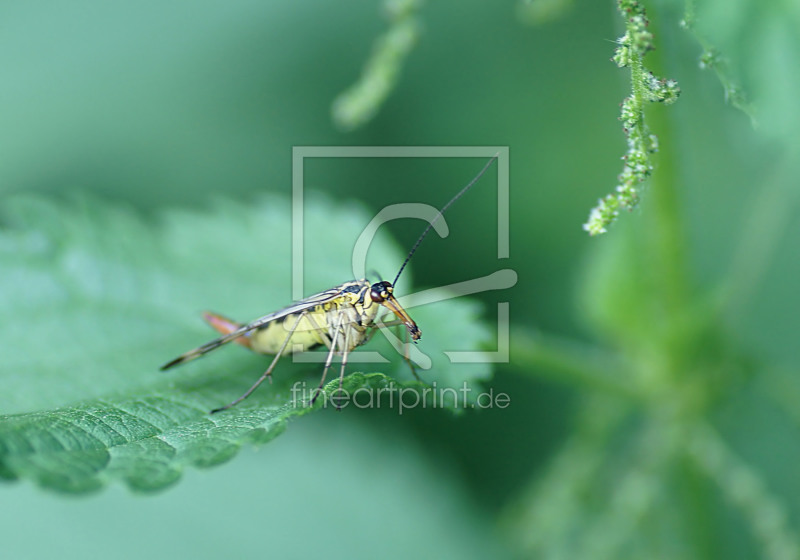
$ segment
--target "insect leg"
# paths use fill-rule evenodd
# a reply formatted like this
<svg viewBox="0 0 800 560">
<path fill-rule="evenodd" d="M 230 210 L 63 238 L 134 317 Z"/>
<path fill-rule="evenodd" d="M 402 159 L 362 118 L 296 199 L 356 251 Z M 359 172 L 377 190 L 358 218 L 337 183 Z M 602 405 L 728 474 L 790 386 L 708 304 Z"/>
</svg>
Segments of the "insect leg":
<svg viewBox="0 0 800 560">
<path fill-rule="evenodd" d="M 343 381 L 345 373 L 348 355 L 349 355 L 350 341 L 350 335 L 351 331 L 349 328 L 344 331 L 344 344 L 342 354 L 342 359 L 339 380 L 339 390 L 340 398 L 342 391 L 343 385 Z M 339 401 L 336 406 L 337 411 L 341 411 L 341 403 Z"/>
<path fill-rule="evenodd" d="M 212 414 L 226 410 L 236 405 L 251 395 L 260 384 L 266 379 L 271 376 L 273 370 L 292 336 L 296 330 L 301 320 L 307 314 L 307 310 L 298 314 L 297 318 L 289 329 L 287 335 L 277 353 L 267 369 L 257 381 L 242 395 L 227 405 L 210 411 Z"/>
<path fill-rule="evenodd" d="M 409 349 L 411 348 L 409 337 L 409 333 L 407 328 L 403 328 L 404 337 L 403 351 L 402 355 L 404 360 L 408 365 L 412 373 L 416 380 L 421 382 L 426 383 L 418 374 L 413 362 L 410 357 Z M 394 320 L 387 322 L 382 322 L 380 326 L 374 328 L 387 327 L 398 327 L 402 325 L 405 326 L 404 322 L 400 320 Z"/>
<path fill-rule="evenodd" d="M 334 332 L 334 334 L 328 354 L 323 370 L 322 376 L 318 387 L 309 404 L 313 405 L 321 392 L 328 371 L 332 362 L 333 356 L 335 353 L 340 333 L 344 319 L 344 313 L 340 313 L 338 319 Z"/>
<path fill-rule="evenodd" d="M 417 372 L 413 362 L 410 358 L 410 354 L 409 352 L 410 346 L 409 333 L 407 329 L 403 327 L 404 337 L 404 349 L 403 356 L 404 360 L 410 368 L 412 373 L 416 380 L 420 382 L 425 383 L 420 377 Z"/>
<path fill-rule="evenodd" d="M 333 347 L 332 346 L 330 338 L 323 328 L 321 328 L 319 324 L 314 317 L 313 314 L 308 314 L 307 318 L 313 329 L 317 330 L 324 343 L 329 350 Z"/>
</svg>

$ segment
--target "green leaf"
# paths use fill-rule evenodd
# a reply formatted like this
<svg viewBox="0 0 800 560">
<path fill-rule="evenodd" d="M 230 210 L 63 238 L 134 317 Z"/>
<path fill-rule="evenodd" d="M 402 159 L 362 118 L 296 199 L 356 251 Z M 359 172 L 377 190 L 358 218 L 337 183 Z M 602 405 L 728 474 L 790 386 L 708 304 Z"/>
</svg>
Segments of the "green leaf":
<svg viewBox="0 0 800 560">
<path fill-rule="evenodd" d="M 216 335 L 200 321 L 199 312 L 208 308 L 244 322 L 284 306 L 290 301 L 291 226 L 289 201 L 269 196 L 247 205 L 218 199 L 210 211 L 172 211 L 149 221 L 126 209 L 83 199 L 65 204 L 21 195 L 6 202 L 0 218 L 0 304 L 3 359 L 0 368 L 0 478 L 29 478 L 46 487 L 74 493 L 98 489 L 111 480 L 120 479 L 136 490 L 157 490 L 177 481 L 185 466 L 207 467 L 231 459 L 243 443 L 268 441 L 282 431 L 290 417 L 333 406 L 321 398 L 312 410 L 302 404 L 318 383 L 322 364 L 280 361 L 272 384 L 264 383 L 250 398 L 229 411 L 210 416 L 207 412 L 236 398 L 260 376 L 270 359 L 231 345 L 176 370 L 158 371 L 159 365 Z M 450 364 L 443 350 L 475 350 L 488 338 L 487 329 L 477 321 L 477 306 L 464 300 L 450 300 L 409 310 L 425 334 L 419 348 L 432 359 L 433 367 L 420 375 L 441 388 L 470 384 L 491 374 L 486 364 Z M 306 294 L 352 279 L 350 265 L 354 242 L 371 217 L 359 207 L 333 205 L 328 199 L 309 197 L 304 206 Z M 350 362 L 344 388 L 347 392 L 419 388 L 403 360 L 376 334 L 364 350 L 379 350 L 390 362 L 374 364 Z M 379 234 L 369 253 L 368 264 L 389 278 L 402 261 L 403 253 Z M 339 365 L 333 365 L 326 390 L 330 394 L 338 388 Z M 410 286 L 410 274 L 402 279 L 402 286 Z"/>
</svg>

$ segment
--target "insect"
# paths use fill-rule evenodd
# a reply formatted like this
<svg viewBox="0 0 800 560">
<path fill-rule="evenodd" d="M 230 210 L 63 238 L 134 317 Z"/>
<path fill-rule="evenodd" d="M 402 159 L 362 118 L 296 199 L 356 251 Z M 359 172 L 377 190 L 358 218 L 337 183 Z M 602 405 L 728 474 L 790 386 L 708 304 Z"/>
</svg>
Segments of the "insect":
<svg viewBox="0 0 800 560">
<path fill-rule="evenodd" d="M 282 309 L 263 316 L 243 325 L 217 314 L 206 312 L 203 318 L 222 336 L 185 353 L 161 366 L 162 371 L 198 358 L 230 342 L 235 342 L 256 352 L 275 356 L 268 367 L 253 385 L 238 398 L 226 405 L 211 411 L 217 413 L 235 406 L 251 395 L 263 381 L 269 378 L 281 357 L 294 352 L 310 350 L 324 345 L 328 350 L 320 382 L 310 402 L 312 406 L 321 391 L 335 355 L 341 355 L 339 385 L 341 389 L 349 353 L 366 342 L 378 327 L 376 323 L 380 309 L 388 309 L 396 319 L 381 326 L 404 325 L 408 336 L 415 344 L 421 337 L 421 330 L 393 295 L 394 287 L 406 266 L 434 224 L 450 206 L 478 181 L 499 155 L 494 155 L 478 174 L 445 205 L 429 223 L 415 243 L 399 270 L 393 282 L 381 281 L 370 283 L 367 279 L 353 280 L 298 301 Z"/>
</svg>

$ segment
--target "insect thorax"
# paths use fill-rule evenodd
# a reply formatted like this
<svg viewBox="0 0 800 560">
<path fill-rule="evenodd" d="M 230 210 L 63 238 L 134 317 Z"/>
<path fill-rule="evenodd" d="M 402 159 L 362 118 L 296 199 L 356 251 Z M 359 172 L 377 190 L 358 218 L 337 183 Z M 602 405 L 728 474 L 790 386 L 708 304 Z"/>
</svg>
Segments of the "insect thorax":
<svg viewBox="0 0 800 560">
<path fill-rule="evenodd" d="M 341 352 L 345 347 L 345 339 L 349 351 L 366 341 L 369 329 L 373 324 L 381 305 L 373 302 L 369 295 L 370 283 L 363 279 L 345 283 L 337 287 L 338 296 L 327 303 L 311 306 L 302 313 L 291 314 L 254 331 L 250 338 L 251 349 L 257 352 L 267 354 L 276 354 L 290 331 L 294 331 L 282 354 L 311 350 L 319 346 L 328 344 L 336 338 L 336 351 Z M 336 335 L 337 325 L 340 325 L 340 332 Z"/>
</svg>

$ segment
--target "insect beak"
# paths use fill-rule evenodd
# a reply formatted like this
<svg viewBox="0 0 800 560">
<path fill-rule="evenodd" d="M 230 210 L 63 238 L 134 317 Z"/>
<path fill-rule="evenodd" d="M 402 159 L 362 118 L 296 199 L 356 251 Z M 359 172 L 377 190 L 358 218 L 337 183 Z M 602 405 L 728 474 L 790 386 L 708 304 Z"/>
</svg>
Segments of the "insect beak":
<svg viewBox="0 0 800 560">
<path fill-rule="evenodd" d="M 381 303 L 395 314 L 400 321 L 406 326 L 413 341 L 419 340 L 421 336 L 421 332 L 415 323 L 393 295 L 389 294 Z"/>
</svg>

